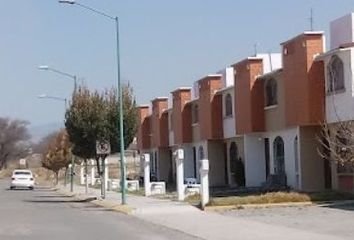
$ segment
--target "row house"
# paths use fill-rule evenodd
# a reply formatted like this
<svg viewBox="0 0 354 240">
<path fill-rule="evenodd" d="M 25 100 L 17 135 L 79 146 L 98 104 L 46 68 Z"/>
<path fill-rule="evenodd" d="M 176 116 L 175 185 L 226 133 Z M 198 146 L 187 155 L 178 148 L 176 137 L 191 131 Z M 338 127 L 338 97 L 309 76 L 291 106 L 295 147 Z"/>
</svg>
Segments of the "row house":
<svg viewBox="0 0 354 240">
<path fill-rule="evenodd" d="M 331 140 L 339 132 L 343 130 L 349 130 L 349 134 L 344 135 L 344 141 L 349 140 L 348 144 L 344 143 L 344 148 L 349 148 L 353 141 L 352 132 L 354 132 L 354 128 L 352 125 L 354 118 L 354 78 L 353 74 L 354 70 L 354 15 L 351 13 L 330 22 L 330 50 L 317 56 L 315 60 L 323 65 L 322 72 L 324 78 L 325 92 L 324 90 L 325 104 L 325 118 L 328 128 L 332 135 Z M 326 167 L 326 185 L 334 189 L 350 191 L 354 191 L 354 184 L 353 163 L 349 164 L 331 164 L 327 160 L 326 165 L 331 167 Z M 344 161 L 348 156 L 343 155 Z M 339 156 L 343 153 L 339 150 Z M 353 153 L 349 151 L 349 157 Z"/>
<path fill-rule="evenodd" d="M 176 89 L 171 93 L 172 101 L 169 108 L 168 97 L 157 98 L 152 101 L 152 108 L 145 106 L 139 106 L 139 120 L 138 143 L 140 151 L 151 154 L 152 174 L 157 179 L 172 183 L 175 179 L 175 166 L 172 155 L 174 150 L 182 148 L 185 156 L 184 163 L 185 178 L 200 180 L 199 171 L 199 160 L 207 158 L 210 166 L 209 177 L 211 186 L 248 187 L 259 187 L 274 182 L 299 190 L 312 191 L 328 188 L 349 190 L 353 188 L 353 170 L 340 168 L 318 154 L 322 147 L 318 139 L 322 134 L 322 124 L 326 122 L 335 126 L 344 121 L 350 121 L 354 119 L 353 66 L 353 14 L 331 22 L 331 50 L 326 53 L 324 33 L 315 31 L 305 32 L 281 44 L 281 53 L 258 54 L 246 58 L 215 74 L 208 75 L 195 82 L 193 88 L 184 87 Z"/>
</svg>

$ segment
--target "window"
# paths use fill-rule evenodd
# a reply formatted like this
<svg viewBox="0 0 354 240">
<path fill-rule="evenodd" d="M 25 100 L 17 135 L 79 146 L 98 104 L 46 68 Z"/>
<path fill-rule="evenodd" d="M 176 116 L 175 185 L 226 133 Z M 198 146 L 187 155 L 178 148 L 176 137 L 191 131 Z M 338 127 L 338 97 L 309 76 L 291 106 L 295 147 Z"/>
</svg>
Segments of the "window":
<svg viewBox="0 0 354 240">
<path fill-rule="evenodd" d="M 330 92 L 335 92 L 339 90 L 343 90 L 345 88 L 344 83 L 344 72 L 343 63 L 341 59 L 336 55 L 333 55 L 331 58 L 327 67 L 327 91 Z"/>
<path fill-rule="evenodd" d="M 228 117 L 233 115 L 232 102 L 232 98 L 230 94 L 227 94 L 225 97 L 225 116 Z"/>
<path fill-rule="evenodd" d="M 265 89 L 266 97 L 266 106 L 270 106 L 277 105 L 277 83 L 275 79 L 271 78 L 272 79 L 267 80 Z"/>
<path fill-rule="evenodd" d="M 198 113 L 199 115 L 199 110 L 198 105 L 193 105 L 192 110 L 192 123 L 194 124 L 199 122 L 199 117 Z"/>
</svg>

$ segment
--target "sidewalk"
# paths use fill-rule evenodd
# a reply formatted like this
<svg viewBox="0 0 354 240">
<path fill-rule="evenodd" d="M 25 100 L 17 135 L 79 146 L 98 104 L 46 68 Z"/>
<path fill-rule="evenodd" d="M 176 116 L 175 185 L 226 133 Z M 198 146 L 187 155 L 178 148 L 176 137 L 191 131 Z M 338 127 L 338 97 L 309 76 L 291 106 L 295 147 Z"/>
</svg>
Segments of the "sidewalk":
<svg viewBox="0 0 354 240">
<path fill-rule="evenodd" d="M 289 240 L 336 240 L 343 239 L 332 235 L 318 234 L 298 229 L 281 226 L 262 223 L 245 219 L 230 217 L 211 212 L 204 212 L 186 203 L 132 195 L 127 195 L 127 204 L 132 208 L 131 215 L 143 220 L 172 229 L 184 232 L 202 239 L 219 240 L 232 240 L 236 239 L 255 240 L 265 239 L 280 240 L 286 239 Z M 107 191 L 106 200 L 100 200 L 99 204 L 104 206 L 105 203 L 112 206 L 112 202 L 117 205 L 121 203 L 121 197 L 120 193 Z M 75 195 L 82 196 L 85 192 L 85 188 L 81 186 L 75 186 Z M 93 196 L 100 197 L 100 189 L 89 189 L 89 196 Z M 68 191 L 69 187 L 65 189 Z"/>
</svg>

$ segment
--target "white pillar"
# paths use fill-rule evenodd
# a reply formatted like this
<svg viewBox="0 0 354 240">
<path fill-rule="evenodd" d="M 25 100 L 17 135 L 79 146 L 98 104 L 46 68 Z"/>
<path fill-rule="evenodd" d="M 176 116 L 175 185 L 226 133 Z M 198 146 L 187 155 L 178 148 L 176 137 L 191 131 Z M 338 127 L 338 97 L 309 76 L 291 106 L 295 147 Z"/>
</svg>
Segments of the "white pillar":
<svg viewBox="0 0 354 240">
<path fill-rule="evenodd" d="M 95 162 L 93 159 L 91 162 L 91 185 L 94 186 L 95 184 Z"/>
<path fill-rule="evenodd" d="M 201 205 L 203 209 L 209 201 L 209 180 L 208 176 L 209 168 L 209 163 L 208 159 L 202 159 L 204 160 L 200 160 L 200 167 L 201 183 L 201 188 L 200 192 L 201 196 Z"/>
<path fill-rule="evenodd" d="M 84 167 L 85 166 L 81 165 L 80 172 L 80 184 L 83 185 L 85 184 L 85 180 Z"/>
<path fill-rule="evenodd" d="M 104 183 L 105 189 L 106 191 L 108 188 L 109 173 L 109 169 L 107 165 L 107 161 L 105 158 L 104 162 L 105 160 L 105 165 L 104 165 L 105 167 L 104 176 L 105 174 L 104 178 L 105 184 Z"/>
<path fill-rule="evenodd" d="M 89 188 L 88 181 L 88 161 L 86 158 L 85 163 L 85 193 L 87 196 L 88 192 L 88 186 Z"/>
<path fill-rule="evenodd" d="M 176 170 L 177 178 L 176 176 L 177 186 L 177 196 L 179 201 L 184 201 L 185 197 L 184 175 L 184 168 L 183 164 L 184 158 L 184 153 L 183 149 L 177 149 L 174 154 L 175 156 L 176 166 Z"/>
<path fill-rule="evenodd" d="M 145 196 L 150 196 L 151 194 L 150 174 L 150 154 L 144 154 L 141 156 L 144 164 L 144 182 Z"/>
</svg>

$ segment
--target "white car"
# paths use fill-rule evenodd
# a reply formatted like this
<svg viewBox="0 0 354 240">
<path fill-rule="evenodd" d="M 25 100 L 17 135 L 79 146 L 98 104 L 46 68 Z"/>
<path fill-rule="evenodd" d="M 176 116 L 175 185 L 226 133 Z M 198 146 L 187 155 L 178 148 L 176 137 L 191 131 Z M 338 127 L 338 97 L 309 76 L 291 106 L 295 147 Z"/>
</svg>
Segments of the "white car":
<svg viewBox="0 0 354 240">
<path fill-rule="evenodd" d="M 10 189 L 21 188 L 27 188 L 31 190 L 33 190 L 34 186 L 34 177 L 31 171 L 27 169 L 18 169 L 13 171 L 10 187 Z"/>
</svg>

